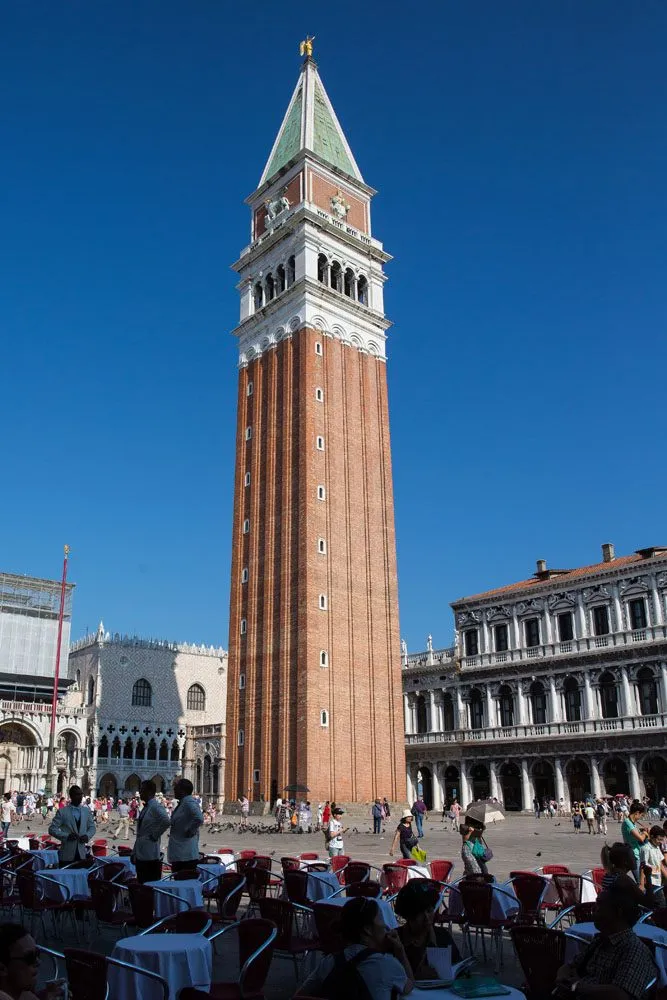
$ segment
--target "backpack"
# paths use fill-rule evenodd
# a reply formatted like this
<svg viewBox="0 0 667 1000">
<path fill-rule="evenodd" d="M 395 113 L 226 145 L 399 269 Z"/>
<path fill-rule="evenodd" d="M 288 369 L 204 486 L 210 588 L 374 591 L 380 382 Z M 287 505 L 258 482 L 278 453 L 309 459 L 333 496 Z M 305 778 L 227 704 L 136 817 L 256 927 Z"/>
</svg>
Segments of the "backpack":
<svg viewBox="0 0 667 1000">
<path fill-rule="evenodd" d="M 334 955 L 334 967 L 325 979 L 319 991 L 319 996 L 329 1000 L 340 1000 L 341 996 L 348 1000 L 373 1000 L 367 985 L 358 968 L 359 964 L 375 953 L 370 949 L 365 948 L 349 960 L 343 952 Z"/>
</svg>

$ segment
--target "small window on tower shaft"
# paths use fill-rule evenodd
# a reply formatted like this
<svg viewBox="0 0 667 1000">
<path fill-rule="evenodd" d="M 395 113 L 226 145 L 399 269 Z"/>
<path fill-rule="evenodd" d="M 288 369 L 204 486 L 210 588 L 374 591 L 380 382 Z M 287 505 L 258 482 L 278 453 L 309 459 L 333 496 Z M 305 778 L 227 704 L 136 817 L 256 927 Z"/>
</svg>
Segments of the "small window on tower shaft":
<svg viewBox="0 0 667 1000">
<path fill-rule="evenodd" d="M 243 583 L 247 583 L 248 581 L 248 571 L 247 567 L 242 568 L 241 582 Z"/>
<path fill-rule="evenodd" d="M 253 782 L 255 783 L 259 783 L 260 781 L 260 770 L 258 769 L 254 769 L 253 772 Z"/>
<path fill-rule="evenodd" d="M 315 345 L 315 353 L 320 356 L 322 356 L 323 352 L 322 346 L 321 342 L 316 342 Z"/>
<path fill-rule="evenodd" d="M 244 732 L 243 728 L 238 730 L 237 739 L 237 744 L 239 747 L 244 746 Z"/>
<path fill-rule="evenodd" d="M 240 634 L 244 636 L 247 632 L 247 622 L 245 618 L 242 618 L 240 624 Z"/>
<path fill-rule="evenodd" d="M 250 472 L 246 472 L 245 475 L 244 480 L 244 484 L 247 488 L 250 484 Z"/>
<path fill-rule="evenodd" d="M 316 401 L 321 402 L 323 402 L 324 398 L 324 396 L 323 389 L 318 387 L 315 391 L 315 395 Z"/>
<path fill-rule="evenodd" d="M 324 501 L 326 498 L 326 491 L 324 485 L 318 485 L 317 492 L 317 496 L 318 500 Z"/>
<path fill-rule="evenodd" d="M 329 722 L 328 719 L 328 712 L 323 708 L 320 713 L 320 725 L 323 727 L 328 727 Z"/>
<path fill-rule="evenodd" d="M 246 680 L 244 672 L 239 675 L 239 690 L 241 690 L 245 689 L 246 684 L 245 682 Z"/>
<path fill-rule="evenodd" d="M 324 538 L 318 538 L 318 554 L 326 554 L 326 542 Z"/>
<path fill-rule="evenodd" d="M 247 385 L 247 396 L 251 396 L 253 393 L 253 382 L 249 381 Z"/>
<path fill-rule="evenodd" d="M 328 667 L 328 658 L 327 651 L 321 649 L 320 654 L 320 667 Z"/>
<path fill-rule="evenodd" d="M 246 441 L 247 441 L 251 440 L 252 436 L 252 427 L 248 426 L 245 431 L 245 437 Z"/>
<path fill-rule="evenodd" d="M 325 447 L 324 442 L 324 437 L 320 436 L 318 436 L 316 440 L 316 445 L 318 450 L 323 451 Z"/>
<path fill-rule="evenodd" d="M 324 594 L 319 594 L 319 607 L 322 611 L 327 609 L 327 596 Z"/>
<path fill-rule="evenodd" d="M 250 527 L 250 523 L 249 519 L 245 519 L 243 523 L 243 533 L 245 534 L 249 533 Z"/>
</svg>

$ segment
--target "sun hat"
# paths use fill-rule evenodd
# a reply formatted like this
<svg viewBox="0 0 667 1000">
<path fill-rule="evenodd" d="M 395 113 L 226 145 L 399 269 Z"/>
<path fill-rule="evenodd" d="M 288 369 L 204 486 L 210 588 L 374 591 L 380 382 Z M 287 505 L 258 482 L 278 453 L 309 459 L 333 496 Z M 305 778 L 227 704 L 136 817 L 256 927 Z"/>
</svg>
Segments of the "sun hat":
<svg viewBox="0 0 667 1000">
<path fill-rule="evenodd" d="M 402 814 L 401 818 L 402 820 L 407 818 L 412 819 L 413 817 L 412 813 L 410 809 L 405 809 Z"/>
</svg>

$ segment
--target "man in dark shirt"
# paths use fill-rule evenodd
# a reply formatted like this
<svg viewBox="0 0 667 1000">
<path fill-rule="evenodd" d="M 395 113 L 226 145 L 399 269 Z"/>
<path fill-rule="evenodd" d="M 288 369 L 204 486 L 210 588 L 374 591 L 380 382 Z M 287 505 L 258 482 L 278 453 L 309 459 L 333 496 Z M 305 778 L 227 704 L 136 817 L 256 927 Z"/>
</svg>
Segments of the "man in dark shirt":
<svg viewBox="0 0 667 1000">
<path fill-rule="evenodd" d="M 639 918 L 639 907 L 622 886 L 615 885 L 599 894 L 595 925 L 599 932 L 588 947 L 573 963 L 561 967 L 556 980 L 571 992 L 572 997 L 584 1000 L 639 1000 L 649 984 L 657 976 L 657 970 L 648 947 L 639 939 L 632 928 Z"/>
</svg>

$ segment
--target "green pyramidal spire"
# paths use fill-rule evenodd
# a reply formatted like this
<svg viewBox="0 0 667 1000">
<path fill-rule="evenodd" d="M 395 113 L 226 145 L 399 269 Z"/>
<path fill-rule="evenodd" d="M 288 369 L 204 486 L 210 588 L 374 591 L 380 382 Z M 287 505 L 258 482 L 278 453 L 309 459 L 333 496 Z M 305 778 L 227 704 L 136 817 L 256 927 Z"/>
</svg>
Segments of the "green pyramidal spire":
<svg viewBox="0 0 667 1000">
<path fill-rule="evenodd" d="M 303 150 L 308 150 L 327 163 L 363 183 L 363 179 L 321 80 L 315 63 L 310 57 L 304 61 L 301 73 L 260 181 L 260 187 L 272 178 Z"/>
</svg>

